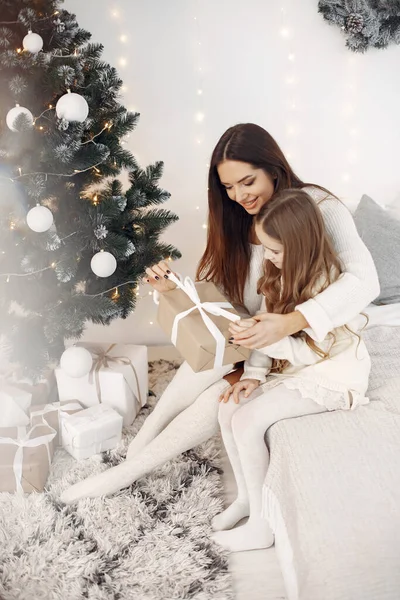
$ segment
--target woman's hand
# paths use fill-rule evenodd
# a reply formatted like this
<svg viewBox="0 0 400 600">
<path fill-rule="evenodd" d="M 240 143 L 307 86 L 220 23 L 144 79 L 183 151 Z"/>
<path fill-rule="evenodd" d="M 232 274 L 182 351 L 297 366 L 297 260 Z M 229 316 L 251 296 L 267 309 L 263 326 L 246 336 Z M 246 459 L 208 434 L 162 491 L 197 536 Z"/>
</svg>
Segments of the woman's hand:
<svg viewBox="0 0 400 600">
<path fill-rule="evenodd" d="M 262 313 L 255 316 L 251 319 L 245 319 L 230 324 L 229 330 L 232 335 L 231 343 L 251 349 L 259 349 L 277 342 L 289 335 L 291 335 L 309 326 L 303 315 L 298 310 L 288 314 Z"/>
<path fill-rule="evenodd" d="M 260 383 L 257 379 L 245 379 L 236 383 L 226 390 L 225 393 L 220 396 L 219 402 L 227 403 L 231 395 L 233 396 L 233 399 L 236 404 L 240 403 L 239 396 L 240 392 L 244 391 L 245 399 L 255 390 L 259 387 Z"/>
<path fill-rule="evenodd" d="M 172 290 L 176 288 L 176 284 L 170 281 L 168 277 L 171 273 L 169 266 L 165 261 L 162 261 L 157 264 L 151 267 L 146 269 L 147 277 L 144 278 L 144 283 L 148 283 L 156 290 L 160 293 L 164 293 Z"/>
</svg>

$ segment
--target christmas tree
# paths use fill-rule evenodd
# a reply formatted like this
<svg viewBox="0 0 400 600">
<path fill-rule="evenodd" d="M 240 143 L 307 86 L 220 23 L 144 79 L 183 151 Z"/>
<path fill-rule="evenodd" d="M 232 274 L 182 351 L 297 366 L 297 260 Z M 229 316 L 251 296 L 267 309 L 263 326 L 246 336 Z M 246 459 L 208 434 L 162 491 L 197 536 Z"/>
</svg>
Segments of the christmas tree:
<svg viewBox="0 0 400 600">
<path fill-rule="evenodd" d="M 160 233 L 178 218 L 170 211 L 154 207 L 168 200 L 169 194 L 158 186 L 163 164 L 159 162 L 145 169 L 139 168 L 133 155 L 123 147 L 123 138 L 135 128 L 139 115 L 127 111 L 118 100 L 122 83 L 115 69 L 102 60 L 102 45 L 90 43 L 90 33 L 80 28 L 74 15 L 62 9 L 60 0 L 0 0 L 0 161 L 0 330 L 10 361 L 18 364 L 22 375 L 37 376 L 51 363 L 58 360 L 64 349 L 64 339 L 80 337 L 87 321 L 106 325 L 116 318 L 125 318 L 136 306 L 139 284 L 147 266 L 166 258 L 180 258 L 177 248 L 159 241 Z M 129 172 L 130 187 L 125 191 L 117 177 L 124 168 Z"/>
</svg>

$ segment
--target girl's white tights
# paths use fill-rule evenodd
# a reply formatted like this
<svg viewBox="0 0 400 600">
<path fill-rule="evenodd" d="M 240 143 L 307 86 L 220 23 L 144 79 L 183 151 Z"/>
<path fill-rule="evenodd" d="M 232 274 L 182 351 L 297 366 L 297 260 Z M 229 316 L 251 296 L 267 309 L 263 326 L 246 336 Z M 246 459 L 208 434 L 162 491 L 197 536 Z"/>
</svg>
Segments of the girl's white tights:
<svg viewBox="0 0 400 600">
<path fill-rule="evenodd" d="M 66 490 L 60 499 L 68 504 L 84 497 L 94 497 L 111 494 L 129 485 L 162 464 L 212 437 L 218 430 L 218 414 L 219 404 L 217 399 L 229 384 L 222 378 L 233 369 L 233 365 L 228 365 L 221 368 L 198 373 L 194 373 L 187 363 L 183 363 L 157 404 L 154 410 L 145 421 L 141 429 L 130 445 L 126 461 L 100 474 L 79 482 Z"/>
<path fill-rule="evenodd" d="M 298 390 L 290 390 L 282 384 L 260 395 L 256 392 L 248 398 L 240 397 L 240 404 L 236 404 L 231 400 L 227 403 L 221 403 L 219 410 L 219 421 L 224 444 L 234 472 L 238 490 L 236 501 L 213 520 L 213 527 L 217 530 L 230 529 L 244 517 L 249 516 L 247 523 L 229 531 L 220 531 L 212 536 L 214 540 L 231 552 L 265 548 L 273 545 L 273 534 L 266 520 L 262 518 L 262 489 L 269 463 L 269 455 L 265 440 L 265 434 L 269 427 L 280 420 L 324 412 L 327 410 L 312 400 L 302 398 Z"/>
</svg>

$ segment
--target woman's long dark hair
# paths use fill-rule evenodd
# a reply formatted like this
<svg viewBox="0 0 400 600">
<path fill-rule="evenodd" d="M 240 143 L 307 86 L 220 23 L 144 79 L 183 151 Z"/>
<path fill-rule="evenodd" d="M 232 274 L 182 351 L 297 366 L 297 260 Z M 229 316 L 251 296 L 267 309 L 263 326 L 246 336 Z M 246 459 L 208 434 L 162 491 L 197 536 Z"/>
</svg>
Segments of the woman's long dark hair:
<svg viewBox="0 0 400 600">
<path fill-rule="evenodd" d="M 249 269 L 251 252 L 250 237 L 254 218 L 235 202 L 229 199 L 226 189 L 221 184 L 217 170 L 218 165 L 227 160 L 237 161 L 250 164 L 255 168 L 260 168 L 275 180 L 275 193 L 290 188 L 302 188 L 308 185 L 298 178 L 290 166 L 278 144 L 266 130 L 256 124 L 249 123 L 232 126 L 222 135 L 213 152 L 210 164 L 208 183 L 208 203 L 209 207 L 207 245 L 197 269 L 196 279 L 210 281 L 222 288 L 230 301 L 243 305 L 243 292 Z"/>
</svg>

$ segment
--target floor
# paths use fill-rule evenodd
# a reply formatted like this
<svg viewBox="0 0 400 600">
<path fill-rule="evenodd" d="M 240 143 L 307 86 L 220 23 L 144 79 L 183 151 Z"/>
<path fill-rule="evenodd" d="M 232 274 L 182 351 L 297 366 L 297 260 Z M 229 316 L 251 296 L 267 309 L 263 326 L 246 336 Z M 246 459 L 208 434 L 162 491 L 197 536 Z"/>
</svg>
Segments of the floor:
<svg viewBox="0 0 400 600">
<path fill-rule="evenodd" d="M 277 560 L 274 547 L 270 549 L 236 553 L 231 554 L 229 560 L 230 568 L 234 581 L 234 585 L 236 596 L 235 600 L 286 600 L 283 581 L 280 569 Z M 226 506 L 236 498 L 236 487 L 233 475 L 228 459 L 225 454 L 223 467 L 224 471 L 223 479 L 225 491 L 225 500 Z"/>
<path fill-rule="evenodd" d="M 270 549 L 236 553 L 230 555 L 229 562 L 231 571 L 234 581 L 234 586 L 236 595 L 235 600 L 286 600 L 283 580 L 277 560 L 274 547 Z M 223 459 L 225 498 L 225 505 L 229 504 L 236 498 L 236 487 L 232 470 L 225 454 Z M 154 346 L 149 348 L 149 361 L 162 359 L 171 360 L 178 358 L 177 350 L 172 346 Z"/>
</svg>

